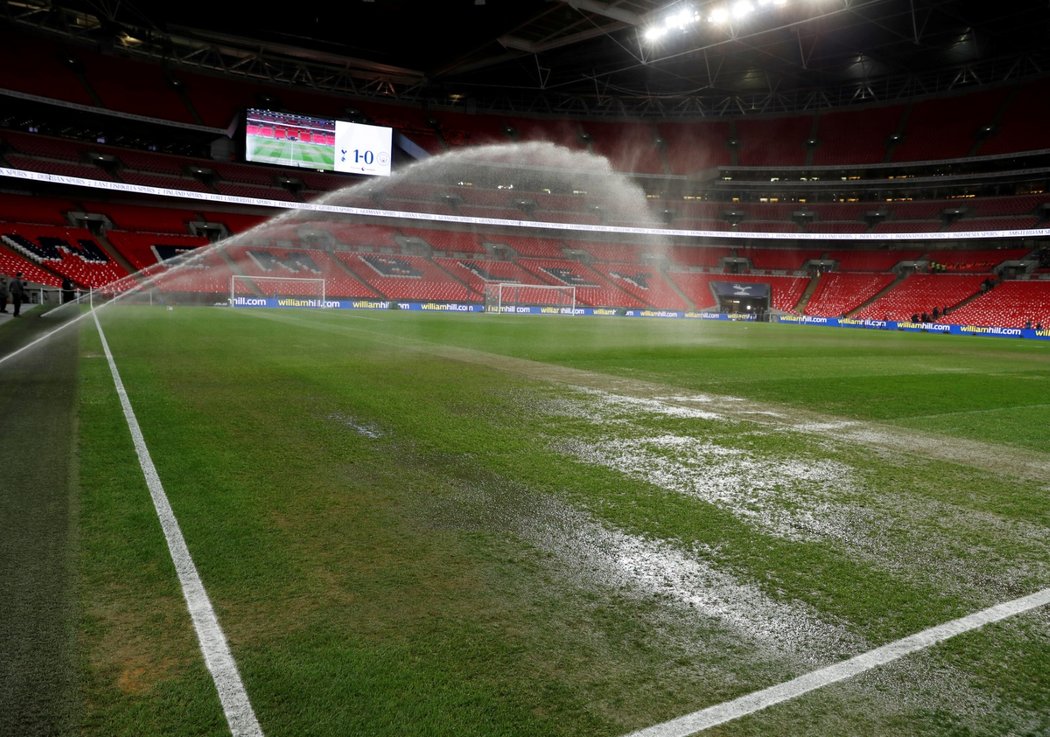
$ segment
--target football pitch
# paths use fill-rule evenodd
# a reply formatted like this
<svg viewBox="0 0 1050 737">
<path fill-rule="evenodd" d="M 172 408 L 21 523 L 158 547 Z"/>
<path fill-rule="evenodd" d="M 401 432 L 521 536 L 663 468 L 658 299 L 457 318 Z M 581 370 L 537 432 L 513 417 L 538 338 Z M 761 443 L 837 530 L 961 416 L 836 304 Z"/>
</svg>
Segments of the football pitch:
<svg viewBox="0 0 1050 737">
<path fill-rule="evenodd" d="M 113 306 L 77 323 L 74 476 L 70 493 L 72 589 L 69 734 L 160 735 L 595 737 L 658 736 L 929 737 L 1050 734 L 1050 431 L 1050 351 L 1034 341 L 761 324 L 673 320 L 339 311 Z M 900 642 L 959 620 L 960 627 L 903 651 Z M 868 653 L 845 676 L 833 667 Z M 993 618 L 972 616 L 1006 603 Z"/>
<path fill-rule="evenodd" d="M 332 170 L 334 166 L 335 148 L 330 145 L 318 144 L 253 136 L 248 138 L 247 143 L 250 147 L 247 157 L 249 161 L 317 169 Z"/>
</svg>

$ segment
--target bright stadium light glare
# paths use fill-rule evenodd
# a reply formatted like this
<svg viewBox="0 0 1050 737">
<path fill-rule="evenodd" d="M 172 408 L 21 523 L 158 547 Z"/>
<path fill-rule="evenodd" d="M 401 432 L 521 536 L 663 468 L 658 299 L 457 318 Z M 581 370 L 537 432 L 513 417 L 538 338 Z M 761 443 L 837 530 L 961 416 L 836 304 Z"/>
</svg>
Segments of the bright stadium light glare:
<svg viewBox="0 0 1050 737">
<path fill-rule="evenodd" d="M 645 30 L 643 36 L 647 41 L 654 42 L 659 40 L 666 35 L 666 29 L 662 26 L 651 26 Z"/>
<path fill-rule="evenodd" d="M 723 6 L 720 6 L 713 9 L 708 16 L 709 21 L 713 24 L 718 25 L 722 25 L 728 22 L 730 15 L 729 10 Z"/>
<path fill-rule="evenodd" d="M 684 8 L 668 17 L 666 24 L 668 27 L 678 30 L 684 30 L 693 25 L 699 20 L 699 14 L 694 10 L 690 8 Z"/>
<path fill-rule="evenodd" d="M 672 32 L 678 32 L 683 33 L 699 23 L 701 19 L 700 13 L 690 5 L 683 5 L 672 11 L 662 19 L 644 31 L 643 36 L 647 41 L 658 41 Z"/>
<path fill-rule="evenodd" d="M 650 42 L 657 42 L 674 33 L 686 34 L 703 21 L 714 26 L 728 26 L 734 22 L 739 22 L 759 12 L 770 12 L 774 9 L 781 9 L 789 4 L 789 0 L 724 0 L 710 5 L 708 10 L 703 14 L 690 4 L 677 3 L 666 10 L 666 14 L 643 32 L 643 38 Z M 807 0 L 813 5 L 830 1 L 828 0 Z"/>
</svg>

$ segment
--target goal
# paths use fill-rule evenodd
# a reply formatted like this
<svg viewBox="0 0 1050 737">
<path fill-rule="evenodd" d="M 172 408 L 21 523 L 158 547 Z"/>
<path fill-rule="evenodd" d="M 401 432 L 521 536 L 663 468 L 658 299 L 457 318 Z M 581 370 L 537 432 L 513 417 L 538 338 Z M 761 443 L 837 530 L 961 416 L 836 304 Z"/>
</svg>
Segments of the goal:
<svg viewBox="0 0 1050 737">
<path fill-rule="evenodd" d="M 576 304 L 576 287 L 572 285 L 544 285 L 498 282 L 488 282 L 485 286 L 485 312 L 499 313 L 519 311 L 516 308 L 548 307 L 569 308 L 569 314 L 575 314 Z"/>
<path fill-rule="evenodd" d="M 229 305 L 234 306 L 242 306 L 259 304 L 255 300 L 276 300 L 278 306 L 303 307 L 327 307 L 326 292 L 326 282 L 325 278 L 256 276 L 233 274 L 230 279 L 230 290 Z"/>
</svg>

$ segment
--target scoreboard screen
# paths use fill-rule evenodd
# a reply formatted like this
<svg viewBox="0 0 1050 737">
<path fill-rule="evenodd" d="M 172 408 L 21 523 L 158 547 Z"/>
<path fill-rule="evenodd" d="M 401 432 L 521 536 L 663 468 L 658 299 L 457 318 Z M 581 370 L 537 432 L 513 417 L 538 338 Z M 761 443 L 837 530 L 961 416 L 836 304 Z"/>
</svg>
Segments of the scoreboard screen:
<svg viewBox="0 0 1050 737">
<path fill-rule="evenodd" d="M 386 176 L 390 174 L 391 162 L 392 128 L 375 126 L 336 120 L 335 125 L 335 170 L 341 172 Z"/>
<path fill-rule="evenodd" d="M 391 173 L 392 147 L 392 128 L 297 114 L 251 108 L 247 110 L 244 141 L 245 161 L 364 175 L 387 176 Z"/>
</svg>

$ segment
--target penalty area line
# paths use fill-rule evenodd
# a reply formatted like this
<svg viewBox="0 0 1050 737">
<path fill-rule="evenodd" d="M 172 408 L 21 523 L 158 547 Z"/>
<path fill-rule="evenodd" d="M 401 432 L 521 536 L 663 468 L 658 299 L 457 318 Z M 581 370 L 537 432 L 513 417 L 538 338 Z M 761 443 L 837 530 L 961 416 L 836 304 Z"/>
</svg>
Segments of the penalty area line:
<svg viewBox="0 0 1050 737">
<path fill-rule="evenodd" d="M 955 636 L 1045 605 L 1050 603 L 1050 587 L 1032 594 L 999 604 L 957 619 L 927 629 L 843 661 L 808 673 L 786 682 L 733 699 L 663 723 L 632 732 L 624 737 L 687 737 L 724 723 L 740 718 L 831 684 L 845 680 L 910 654 L 930 647 Z"/>
<path fill-rule="evenodd" d="M 252 708 L 227 642 L 162 485 L 101 326 L 93 309 L 92 314 L 133 441 L 134 446 L 177 574 L 206 665 L 214 681 L 222 707 L 233 737 L 262 737 L 263 733 Z"/>
</svg>

